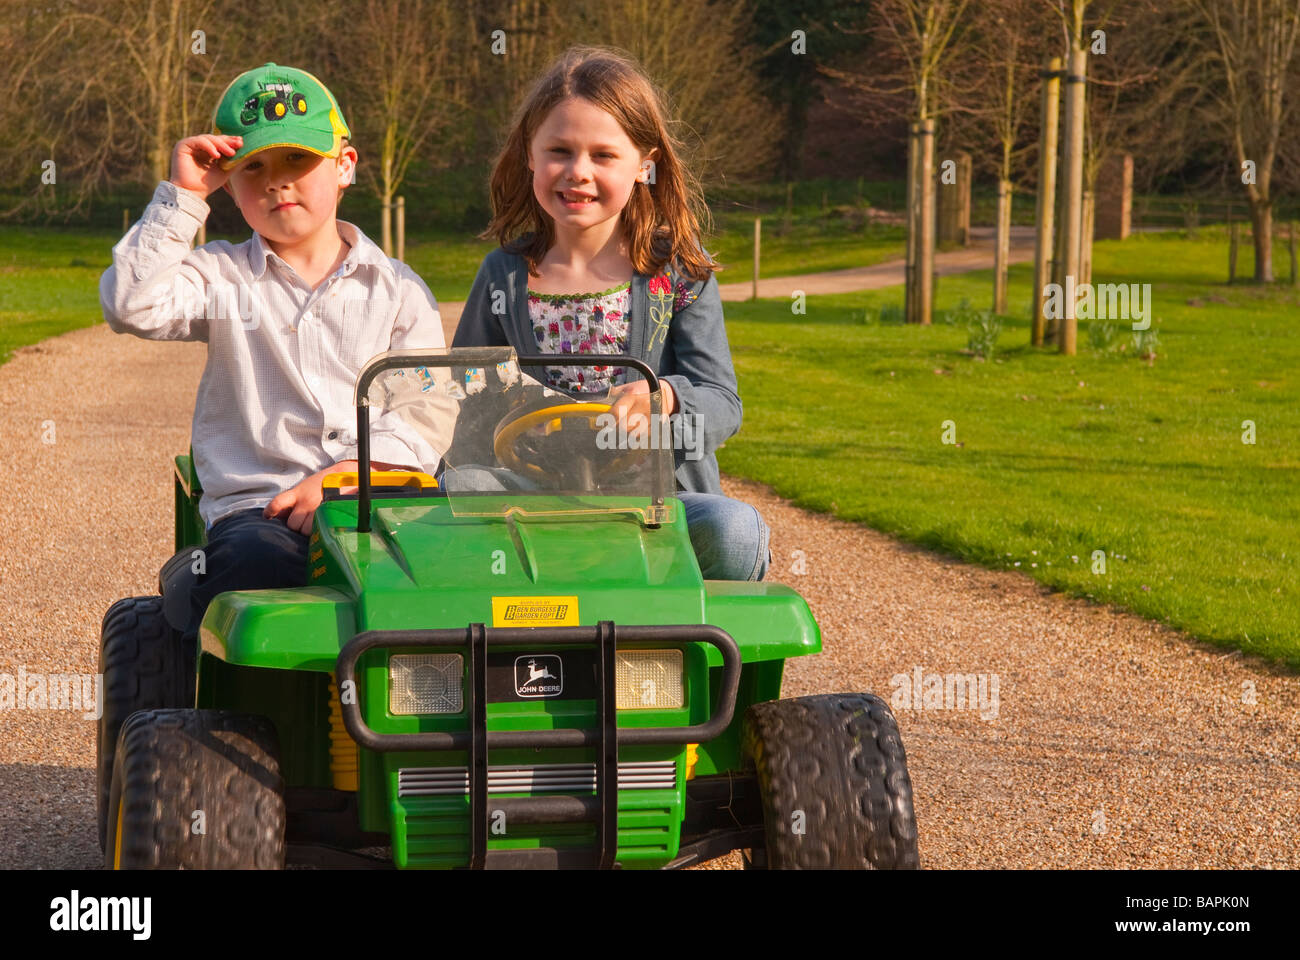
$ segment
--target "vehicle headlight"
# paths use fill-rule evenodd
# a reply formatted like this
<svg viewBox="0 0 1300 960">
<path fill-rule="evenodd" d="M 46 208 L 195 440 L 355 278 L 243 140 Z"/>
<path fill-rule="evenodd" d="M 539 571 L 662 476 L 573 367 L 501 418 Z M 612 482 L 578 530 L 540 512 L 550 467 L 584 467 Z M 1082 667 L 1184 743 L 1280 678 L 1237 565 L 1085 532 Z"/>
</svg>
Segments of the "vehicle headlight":
<svg viewBox="0 0 1300 960">
<path fill-rule="evenodd" d="M 422 655 L 396 655 L 389 658 L 389 711 L 395 715 L 459 713 L 463 708 L 463 659 L 461 654 L 426 654 Z"/>
<path fill-rule="evenodd" d="M 683 667 L 682 651 L 677 649 L 660 650 L 617 650 L 616 655 L 616 705 L 619 710 L 681 708 L 684 704 Z"/>
</svg>

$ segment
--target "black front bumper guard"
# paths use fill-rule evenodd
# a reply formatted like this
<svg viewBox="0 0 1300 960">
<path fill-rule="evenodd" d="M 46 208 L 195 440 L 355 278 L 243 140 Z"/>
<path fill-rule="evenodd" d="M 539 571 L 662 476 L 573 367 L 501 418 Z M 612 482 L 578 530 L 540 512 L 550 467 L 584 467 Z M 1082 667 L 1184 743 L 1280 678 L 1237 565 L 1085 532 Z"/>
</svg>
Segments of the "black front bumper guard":
<svg viewBox="0 0 1300 960">
<path fill-rule="evenodd" d="M 471 820 L 471 854 L 468 867 L 546 865 L 613 867 L 617 849 L 618 745 L 705 743 L 721 735 L 732 723 L 739 687 L 741 660 L 737 643 L 727 632 L 711 625 L 616 625 L 609 620 L 590 627 L 488 628 L 479 622 L 462 629 L 420 630 L 376 630 L 359 633 L 341 649 L 335 670 L 338 689 L 357 689 L 356 666 L 362 654 L 374 648 L 423 647 L 465 647 L 469 650 L 468 730 L 381 735 L 365 724 L 357 696 L 340 704 L 345 728 L 359 745 L 374 752 L 468 750 Z M 595 646 L 597 653 L 597 726 L 593 729 L 572 728 L 532 731 L 487 731 L 486 654 L 488 643 L 513 645 Z M 597 842 L 594 855 L 573 857 L 572 852 L 545 848 L 535 851 L 488 851 L 488 752 L 490 748 L 597 747 L 595 796 L 547 796 L 501 799 L 494 804 L 513 823 L 595 822 Z M 681 727 L 617 729 L 615 653 L 619 641 L 663 643 L 708 642 L 722 653 L 723 669 L 718 702 L 705 723 Z"/>
</svg>

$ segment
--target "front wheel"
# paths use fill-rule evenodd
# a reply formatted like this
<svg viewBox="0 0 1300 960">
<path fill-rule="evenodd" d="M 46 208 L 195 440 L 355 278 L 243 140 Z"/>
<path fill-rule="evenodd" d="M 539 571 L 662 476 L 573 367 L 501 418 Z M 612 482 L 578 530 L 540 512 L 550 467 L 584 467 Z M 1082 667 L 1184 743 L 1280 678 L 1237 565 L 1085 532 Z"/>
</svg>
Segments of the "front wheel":
<svg viewBox="0 0 1300 960">
<path fill-rule="evenodd" d="M 167 623 L 162 596 L 148 596 L 119 600 L 108 611 L 102 620 L 99 671 L 103 678 L 104 702 L 97 728 L 96 814 L 101 851 L 106 846 L 109 795 L 119 731 L 126 719 L 138 710 L 188 707 L 194 704 L 196 677 L 194 646 L 183 645 L 181 634 Z"/>
<path fill-rule="evenodd" d="M 108 841 L 105 851 L 106 866 L 113 869 L 283 869 L 285 861 L 285 812 L 284 787 L 278 764 L 278 739 L 273 725 L 266 718 L 218 710 L 166 709 L 135 712 L 123 725 L 118 740 L 108 808 Z"/>
<path fill-rule="evenodd" d="M 760 703 L 748 708 L 745 719 L 745 753 L 755 766 L 763 804 L 766 850 L 746 864 L 774 869 L 915 869 L 920 867 L 911 787 L 904 750 L 894 717 L 885 701 L 868 694 L 831 694 Z"/>
</svg>

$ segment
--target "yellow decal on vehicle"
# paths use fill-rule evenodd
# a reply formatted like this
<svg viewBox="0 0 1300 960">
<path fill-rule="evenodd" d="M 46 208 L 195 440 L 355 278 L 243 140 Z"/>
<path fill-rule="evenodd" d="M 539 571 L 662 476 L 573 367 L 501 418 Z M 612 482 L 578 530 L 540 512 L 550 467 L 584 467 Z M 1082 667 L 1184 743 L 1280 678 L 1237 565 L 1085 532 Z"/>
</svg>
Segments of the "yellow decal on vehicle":
<svg viewBox="0 0 1300 960">
<path fill-rule="evenodd" d="M 579 626 L 577 596 L 527 597 L 494 597 L 492 599 L 493 627 Z"/>
</svg>

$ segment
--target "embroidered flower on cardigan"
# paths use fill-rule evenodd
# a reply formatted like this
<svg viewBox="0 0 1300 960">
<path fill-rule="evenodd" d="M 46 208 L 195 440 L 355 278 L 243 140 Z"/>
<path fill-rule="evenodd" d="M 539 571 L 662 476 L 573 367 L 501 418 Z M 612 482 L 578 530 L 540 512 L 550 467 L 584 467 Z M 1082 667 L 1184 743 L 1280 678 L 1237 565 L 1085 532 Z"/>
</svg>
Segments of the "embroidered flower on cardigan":
<svg viewBox="0 0 1300 960">
<path fill-rule="evenodd" d="M 694 292 L 686 282 L 679 280 L 676 285 L 676 296 L 674 302 L 674 310 L 679 311 L 684 309 L 698 299 L 698 294 Z"/>
<path fill-rule="evenodd" d="M 666 342 L 672 315 L 670 304 L 672 300 L 672 284 L 669 275 L 663 274 L 650 279 L 647 284 L 648 294 L 652 302 L 649 307 L 649 317 L 651 324 L 649 345 L 652 349 L 657 341 L 661 343 Z"/>
</svg>

